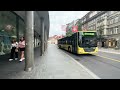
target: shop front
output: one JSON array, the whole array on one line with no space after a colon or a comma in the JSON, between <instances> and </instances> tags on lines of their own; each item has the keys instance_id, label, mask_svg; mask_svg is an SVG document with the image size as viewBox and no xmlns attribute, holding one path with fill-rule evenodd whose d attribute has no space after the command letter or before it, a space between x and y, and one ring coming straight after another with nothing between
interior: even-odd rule
<instances>
[{"instance_id":1,"label":"shop front","mask_svg":"<svg viewBox=\"0 0 120 90\"><path fill-rule=\"evenodd\" d=\"M106 47L109 48L115 48L117 45L117 40L114 38L108 38L110 39L106 39L105 44Z\"/></svg>"},{"instance_id":2,"label":"shop front","mask_svg":"<svg viewBox=\"0 0 120 90\"><path fill-rule=\"evenodd\" d=\"M18 41L19 41L19 37L22 36L24 36L25 26L25 24L23 20L17 15L13 12L9 11L0 11L0 59L1 57L1 56L9 54L11 49L11 41L13 38L17 40Z\"/></svg>"}]
</instances>

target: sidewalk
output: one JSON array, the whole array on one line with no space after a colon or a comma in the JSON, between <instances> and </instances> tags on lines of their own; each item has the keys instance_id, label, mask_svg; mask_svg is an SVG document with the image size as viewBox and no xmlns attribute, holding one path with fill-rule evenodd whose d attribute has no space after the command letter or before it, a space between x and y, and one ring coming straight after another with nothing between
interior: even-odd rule
<instances>
[{"instance_id":1,"label":"sidewalk","mask_svg":"<svg viewBox=\"0 0 120 90\"><path fill-rule=\"evenodd\" d=\"M120 54L120 50L116 50L111 48L99 48L99 51L104 52L117 54Z\"/></svg>"},{"instance_id":2,"label":"sidewalk","mask_svg":"<svg viewBox=\"0 0 120 90\"><path fill-rule=\"evenodd\" d=\"M8 64L12 64L12 65L6 65L5 70L4 68L4 72L5 73L1 72L0 73L1 73L0 78L17 79L96 79L94 78L98 79L100 77L98 77L91 72L72 58L68 55L65 53L55 45L48 45L48 47L44 55L45 56L40 57L38 51L39 53L39 49L36 49L35 52L35 65L34 70L30 71L32 72L27 72L23 71L24 66L24 62L20 63L16 62L17 61L12 62L8 62ZM1 69L0 68L0 72L1 70L3 71L3 69ZM11 68L8 67L11 66ZM15 63L13 64L11 63ZM1 68L1 65L0 67ZM3 74L5 75L2 75Z\"/></svg>"}]
</instances>

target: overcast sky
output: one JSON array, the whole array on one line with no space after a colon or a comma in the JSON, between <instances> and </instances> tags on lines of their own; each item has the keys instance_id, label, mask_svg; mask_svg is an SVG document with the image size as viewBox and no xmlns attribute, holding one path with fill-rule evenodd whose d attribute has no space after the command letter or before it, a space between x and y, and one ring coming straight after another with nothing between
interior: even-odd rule
<instances>
[{"instance_id":1,"label":"overcast sky","mask_svg":"<svg viewBox=\"0 0 120 90\"><path fill-rule=\"evenodd\" d=\"M90 11L49 11L50 23L50 32L49 36L58 35L63 35L61 34L65 35L65 31L62 31L61 26L64 25L65 25L73 21L74 20L79 19L85 15L85 14L89 12Z\"/></svg>"}]
</instances>

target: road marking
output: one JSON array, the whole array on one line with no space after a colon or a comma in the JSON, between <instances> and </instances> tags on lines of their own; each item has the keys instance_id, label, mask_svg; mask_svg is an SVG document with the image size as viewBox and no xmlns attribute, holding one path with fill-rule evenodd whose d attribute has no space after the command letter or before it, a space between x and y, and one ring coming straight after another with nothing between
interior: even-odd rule
<instances>
[{"instance_id":1,"label":"road marking","mask_svg":"<svg viewBox=\"0 0 120 90\"><path fill-rule=\"evenodd\" d=\"M99 50L100 52L111 53L116 54L120 54L120 53L115 52L111 52Z\"/></svg>"},{"instance_id":2,"label":"road marking","mask_svg":"<svg viewBox=\"0 0 120 90\"><path fill-rule=\"evenodd\" d=\"M94 54L93 55L101 57L107 59L117 62L120 62L120 60L118 60L110 58L103 56L98 55Z\"/></svg>"},{"instance_id":3,"label":"road marking","mask_svg":"<svg viewBox=\"0 0 120 90\"><path fill-rule=\"evenodd\" d=\"M70 57L72 61L73 61L79 65L81 67L94 78L97 79L102 79L96 75L91 71L88 69L83 65L79 62L74 59L74 58L67 54L65 52L61 51L62 52L65 54L66 54L66 56Z\"/></svg>"}]
</instances>

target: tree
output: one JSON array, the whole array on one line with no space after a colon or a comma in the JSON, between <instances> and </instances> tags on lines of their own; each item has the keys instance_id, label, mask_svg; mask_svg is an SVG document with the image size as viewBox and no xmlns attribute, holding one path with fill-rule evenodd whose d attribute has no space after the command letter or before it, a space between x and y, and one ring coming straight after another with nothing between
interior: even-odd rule
<instances>
[{"instance_id":1,"label":"tree","mask_svg":"<svg viewBox=\"0 0 120 90\"><path fill-rule=\"evenodd\" d=\"M66 32L66 36L71 36L73 34L71 29L70 29Z\"/></svg>"},{"instance_id":2,"label":"tree","mask_svg":"<svg viewBox=\"0 0 120 90\"><path fill-rule=\"evenodd\" d=\"M82 31L82 25L80 21L78 21L78 31Z\"/></svg>"},{"instance_id":3,"label":"tree","mask_svg":"<svg viewBox=\"0 0 120 90\"><path fill-rule=\"evenodd\" d=\"M67 24L67 28L68 30L66 32L66 36L70 36L75 33L73 32L72 31L72 27L74 26L78 26L78 31L82 31L82 25L81 20L78 20L76 23L71 26L72 23L71 22L68 26ZM70 27L69 28L69 26L70 26Z\"/></svg>"}]
</instances>

